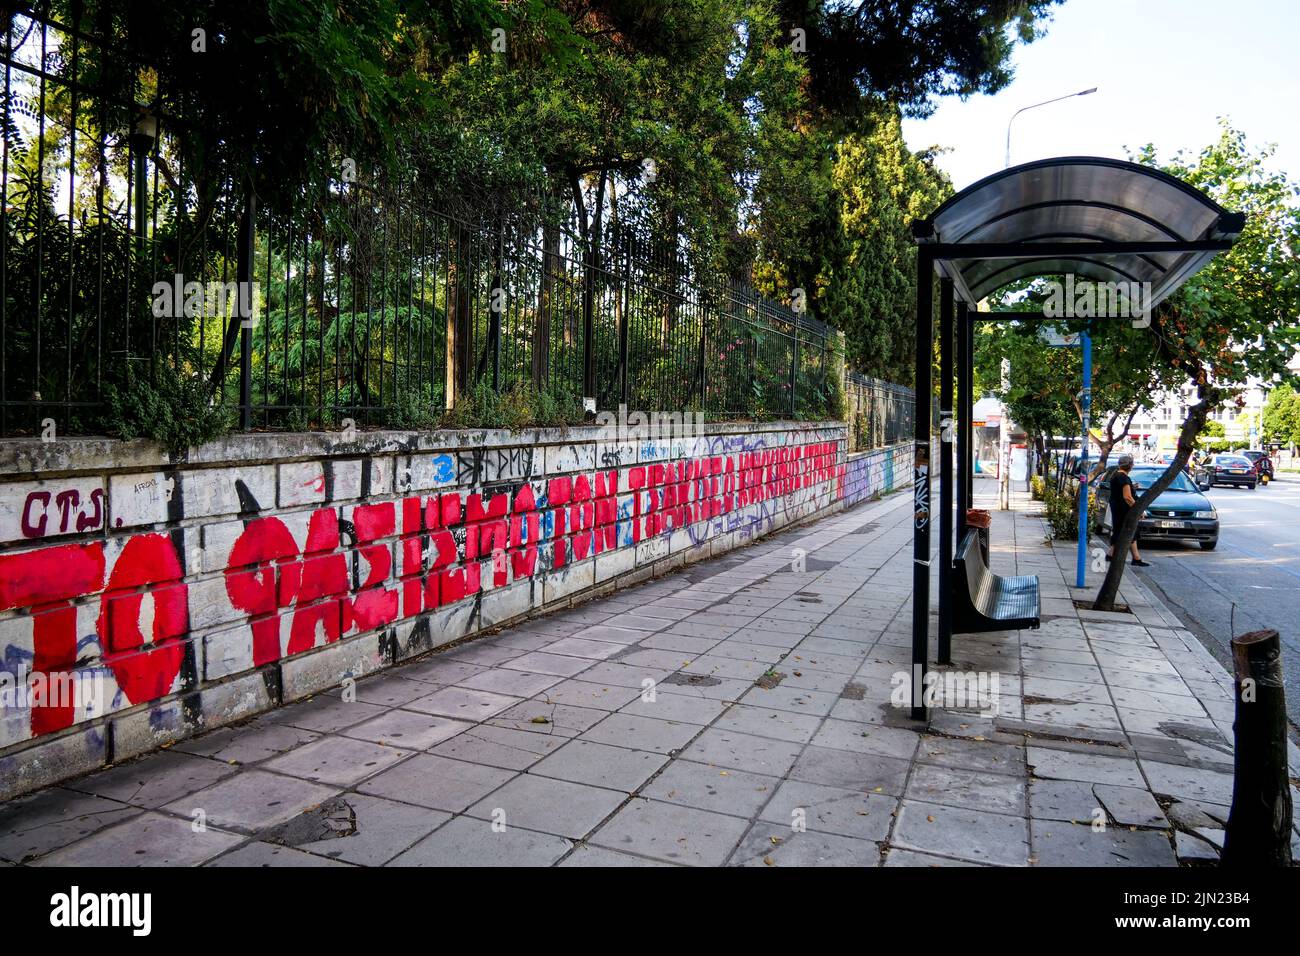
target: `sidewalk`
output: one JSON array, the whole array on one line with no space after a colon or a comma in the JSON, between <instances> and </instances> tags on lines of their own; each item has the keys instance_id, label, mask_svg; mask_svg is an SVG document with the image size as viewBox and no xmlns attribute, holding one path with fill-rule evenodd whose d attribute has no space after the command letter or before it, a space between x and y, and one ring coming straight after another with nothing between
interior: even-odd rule
<instances>
[{"instance_id":1,"label":"sidewalk","mask_svg":"<svg viewBox=\"0 0 1300 956\"><path fill-rule=\"evenodd\" d=\"M895 679L910 663L911 497L905 493L859 507L659 580L469 643L151 756L0 806L0 860L38 865L1012 865L1163 865L1215 859L1232 786L1230 678L1189 632L1129 574L1122 593L1133 614L1080 612L1072 605L1074 548L1048 546L1037 506L1018 498L1013 513L994 512L991 562L997 572L1041 575L1042 629L954 637L954 670L997 675L998 714L936 709L927 733L889 702ZM992 482L979 481L979 505L995 508Z\"/></svg>"}]
</instances>

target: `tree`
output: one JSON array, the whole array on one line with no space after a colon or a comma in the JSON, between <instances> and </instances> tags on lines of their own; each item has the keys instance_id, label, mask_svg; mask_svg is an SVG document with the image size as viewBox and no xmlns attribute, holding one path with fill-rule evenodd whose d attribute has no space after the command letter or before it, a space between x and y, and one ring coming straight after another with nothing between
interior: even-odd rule
<instances>
[{"instance_id":1,"label":"tree","mask_svg":"<svg viewBox=\"0 0 1300 956\"><path fill-rule=\"evenodd\" d=\"M982 381L999 382L1002 359L1011 361L1011 389L993 391L1009 408L1012 418L1031 435L1075 434L1080 431L1083 410L1078 396L1083 383L1080 349L1049 346L1040 333L1045 324L1041 319L977 324L976 367ZM1090 471L1090 479L1102 474L1115 444L1126 436L1133 419L1155 393L1174 387L1181 380L1177 372L1156 360L1152 339L1125 323L1065 321L1054 323L1060 331L1089 329L1093 342L1093 394L1091 435L1100 452ZM998 308L1043 316L1044 304L1061 277L1025 281L1003 292Z\"/></svg>"},{"instance_id":2,"label":"tree","mask_svg":"<svg viewBox=\"0 0 1300 956\"><path fill-rule=\"evenodd\" d=\"M1149 331L1154 362L1178 372L1194 387L1198 401L1190 404L1179 434L1176 457L1158 479L1139 495L1125 522L1116 530L1113 560L1093 605L1100 610L1112 610L1123 573L1125 555L1145 508L1169 486L1186 465L1211 411L1229 401L1241 402L1241 394L1252 379L1268 381L1291 375L1286 366L1300 346L1300 261L1295 254L1300 247L1300 192L1284 173L1267 168L1272 148L1251 150L1242 133L1223 120L1219 139L1191 158L1181 153L1162 167L1152 145L1139 151L1136 161L1161 168L1211 196L1227 208L1246 214L1246 226L1231 250L1216 257L1155 311Z\"/></svg>"},{"instance_id":3,"label":"tree","mask_svg":"<svg viewBox=\"0 0 1300 956\"><path fill-rule=\"evenodd\" d=\"M974 3L963 0L874 1L848 5L832 0L760 0L749 4L745 30L750 39L742 69L754 78L748 113L755 136L752 187L747 192L743 235L753 239L755 286L772 297L787 299L797 287L805 291L810 311L846 330L848 360L859 371L905 383L912 377L911 330L914 326L915 250L907 222L931 213L951 192L951 186L933 164L933 151L910 152L901 139L900 116L927 113L935 96L995 91L1010 82L1009 60L1014 43L1034 40L1052 2Z\"/></svg>"},{"instance_id":4,"label":"tree","mask_svg":"<svg viewBox=\"0 0 1300 956\"><path fill-rule=\"evenodd\" d=\"M1300 395L1289 384L1280 384L1271 389L1262 412L1262 426L1263 436L1266 441L1279 442L1293 448L1300 444Z\"/></svg>"}]
</instances>

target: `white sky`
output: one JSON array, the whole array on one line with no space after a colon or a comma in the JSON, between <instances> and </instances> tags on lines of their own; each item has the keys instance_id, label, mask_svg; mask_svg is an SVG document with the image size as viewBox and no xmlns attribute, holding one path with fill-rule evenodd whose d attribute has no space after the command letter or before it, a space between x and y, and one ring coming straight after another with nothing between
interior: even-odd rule
<instances>
[{"instance_id":1,"label":"white sky","mask_svg":"<svg viewBox=\"0 0 1300 956\"><path fill-rule=\"evenodd\" d=\"M958 190L1004 167L1007 121L1020 107L1095 86L1099 91L1022 113L1012 127L1011 164L1062 155L1096 155L1124 159L1125 150L1153 142L1164 158L1181 149L1197 151L1217 138L1217 117L1228 116L1253 148L1276 143L1273 165L1300 181L1300 0L1069 0L1058 8L1042 39L1014 51L1015 80L997 95L945 99L930 119L904 121L903 132L910 148L949 147L937 161Z\"/></svg>"}]
</instances>

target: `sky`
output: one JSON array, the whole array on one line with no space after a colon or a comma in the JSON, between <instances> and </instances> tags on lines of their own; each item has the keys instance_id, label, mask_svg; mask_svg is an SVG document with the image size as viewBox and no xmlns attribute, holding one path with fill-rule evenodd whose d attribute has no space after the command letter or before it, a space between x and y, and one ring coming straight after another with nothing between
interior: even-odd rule
<instances>
[{"instance_id":1,"label":"sky","mask_svg":"<svg viewBox=\"0 0 1300 956\"><path fill-rule=\"evenodd\" d=\"M1218 116L1228 116L1254 149L1270 143L1278 147L1271 164L1300 181L1300 0L1067 0L1055 10L1045 36L1013 52L1015 79L996 95L943 99L931 118L904 121L903 134L910 148L947 147L937 161L958 190L1004 167L1008 121L1019 108L1095 86L1097 93L1067 99L1019 114L1012 127L1011 165L1054 156L1093 155L1125 159L1129 150L1153 142L1162 158L1184 149L1195 153L1218 137Z\"/></svg>"}]
</instances>

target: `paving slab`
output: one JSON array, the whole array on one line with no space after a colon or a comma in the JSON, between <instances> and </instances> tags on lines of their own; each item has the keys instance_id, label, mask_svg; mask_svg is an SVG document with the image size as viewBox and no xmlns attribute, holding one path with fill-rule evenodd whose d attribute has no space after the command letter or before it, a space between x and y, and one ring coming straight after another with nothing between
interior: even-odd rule
<instances>
[{"instance_id":1,"label":"paving slab","mask_svg":"<svg viewBox=\"0 0 1300 956\"><path fill-rule=\"evenodd\" d=\"M634 798L587 840L589 844L683 864L699 866L722 866L750 825L740 818L652 800Z\"/></svg>"},{"instance_id":2,"label":"paving slab","mask_svg":"<svg viewBox=\"0 0 1300 956\"><path fill-rule=\"evenodd\" d=\"M1079 867L1148 867L1177 865L1168 833L1161 830L1131 830L1111 826L1099 830L1091 824L1074 824L1037 820L1030 823L1036 865L1052 867L1064 866Z\"/></svg>"},{"instance_id":3,"label":"paving slab","mask_svg":"<svg viewBox=\"0 0 1300 956\"><path fill-rule=\"evenodd\" d=\"M68 788L142 807L157 808L212 784L236 772L236 768L226 763L184 753L164 752L137 759L68 783Z\"/></svg>"},{"instance_id":4,"label":"paving slab","mask_svg":"<svg viewBox=\"0 0 1300 956\"><path fill-rule=\"evenodd\" d=\"M0 858L13 863L21 863L77 841L110 826L140 815L140 809L113 800L60 788L55 788L0 805Z\"/></svg>"},{"instance_id":5,"label":"paving slab","mask_svg":"<svg viewBox=\"0 0 1300 956\"><path fill-rule=\"evenodd\" d=\"M1023 817L993 813L905 799L900 806L891 844L906 849L940 854L974 862L1010 866L1027 866L1030 858L1027 820Z\"/></svg>"},{"instance_id":6,"label":"paving slab","mask_svg":"<svg viewBox=\"0 0 1300 956\"><path fill-rule=\"evenodd\" d=\"M783 824L792 828L800 825L812 830L874 841L883 841L887 836L894 819L898 804L898 798L881 794L869 793L794 780L784 781L759 815L763 822Z\"/></svg>"},{"instance_id":7,"label":"paving slab","mask_svg":"<svg viewBox=\"0 0 1300 956\"><path fill-rule=\"evenodd\" d=\"M337 794L340 788L316 783L259 769L247 769L209 787L169 804L165 809L172 813L193 819L201 812L209 827L254 832L282 823Z\"/></svg>"},{"instance_id":8,"label":"paving slab","mask_svg":"<svg viewBox=\"0 0 1300 956\"><path fill-rule=\"evenodd\" d=\"M343 794L303 813L278 827L260 834L262 841L289 849L297 848L322 858L367 866L382 865L450 819L449 813L352 792Z\"/></svg>"},{"instance_id":9,"label":"paving slab","mask_svg":"<svg viewBox=\"0 0 1300 956\"><path fill-rule=\"evenodd\" d=\"M700 725L689 723L645 717L622 713L614 713L581 734L580 739L640 750L645 750L663 754L671 754L680 750L703 729Z\"/></svg>"},{"instance_id":10,"label":"paving slab","mask_svg":"<svg viewBox=\"0 0 1300 956\"><path fill-rule=\"evenodd\" d=\"M913 730L835 719L827 719L810 741L813 746L886 756L909 760L915 754L921 736Z\"/></svg>"},{"instance_id":11,"label":"paving slab","mask_svg":"<svg viewBox=\"0 0 1300 956\"><path fill-rule=\"evenodd\" d=\"M730 702L708 697L678 693L674 684L655 686L653 696L639 694L619 709L622 713L675 721L703 726L711 723L730 706Z\"/></svg>"},{"instance_id":12,"label":"paving slab","mask_svg":"<svg viewBox=\"0 0 1300 956\"><path fill-rule=\"evenodd\" d=\"M233 851L211 860L205 866L217 868L252 868L285 867L295 868L346 867L348 863L306 852L290 847L271 844L259 841L246 844Z\"/></svg>"},{"instance_id":13,"label":"paving slab","mask_svg":"<svg viewBox=\"0 0 1300 956\"><path fill-rule=\"evenodd\" d=\"M1220 856L1218 848L1206 841L1185 832L1180 831L1175 834L1175 853L1179 861L1193 863L1217 864Z\"/></svg>"},{"instance_id":14,"label":"paving slab","mask_svg":"<svg viewBox=\"0 0 1300 956\"><path fill-rule=\"evenodd\" d=\"M1145 783L1136 761L1130 758L1097 753L1082 753L1031 746L1027 750L1027 761L1034 775L1043 779L1068 779L1127 786L1145 787Z\"/></svg>"},{"instance_id":15,"label":"paving slab","mask_svg":"<svg viewBox=\"0 0 1300 956\"><path fill-rule=\"evenodd\" d=\"M556 752L569 738L518 730L491 724L480 724L430 749L432 754L509 770L525 770L549 754Z\"/></svg>"},{"instance_id":16,"label":"paving slab","mask_svg":"<svg viewBox=\"0 0 1300 956\"><path fill-rule=\"evenodd\" d=\"M918 762L965 769L1025 776L1025 747L986 741L923 735L917 751Z\"/></svg>"},{"instance_id":17,"label":"paving slab","mask_svg":"<svg viewBox=\"0 0 1300 956\"><path fill-rule=\"evenodd\" d=\"M879 792L897 796L902 795L909 770L909 761L880 755L809 746L800 755L790 772L790 778L802 781L867 792Z\"/></svg>"},{"instance_id":18,"label":"paving slab","mask_svg":"<svg viewBox=\"0 0 1300 956\"><path fill-rule=\"evenodd\" d=\"M412 750L426 750L474 726L469 722L404 710L392 710L385 714L342 731L340 735L391 747Z\"/></svg>"},{"instance_id":19,"label":"paving slab","mask_svg":"<svg viewBox=\"0 0 1300 956\"><path fill-rule=\"evenodd\" d=\"M410 701L429 693L427 688L420 682L394 674L357 681L352 689L357 701L387 707L399 707Z\"/></svg>"},{"instance_id":20,"label":"paving slab","mask_svg":"<svg viewBox=\"0 0 1300 956\"><path fill-rule=\"evenodd\" d=\"M520 775L467 810L468 815L504 824L507 828L518 827L580 840L628 798L625 793L562 780L543 777L530 773Z\"/></svg>"},{"instance_id":21,"label":"paving slab","mask_svg":"<svg viewBox=\"0 0 1300 956\"><path fill-rule=\"evenodd\" d=\"M916 852L896 847L889 850L883 864L886 867L925 867L934 868L957 867L961 868L982 866L981 864L969 861L953 859L935 855Z\"/></svg>"},{"instance_id":22,"label":"paving slab","mask_svg":"<svg viewBox=\"0 0 1300 956\"><path fill-rule=\"evenodd\" d=\"M678 757L719 767L742 770L779 777L787 774L798 757L802 747L794 743L737 732L714 726L704 730Z\"/></svg>"},{"instance_id":23,"label":"paving slab","mask_svg":"<svg viewBox=\"0 0 1300 956\"><path fill-rule=\"evenodd\" d=\"M731 865L749 867L800 867L823 866L852 867L879 866L881 862L879 845L874 842L814 830L792 831L786 827L759 822L751 828L732 857Z\"/></svg>"},{"instance_id":24,"label":"paving slab","mask_svg":"<svg viewBox=\"0 0 1300 956\"><path fill-rule=\"evenodd\" d=\"M434 809L459 813L515 776L514 771L451 759L431 754L417 754L392 768L362 782L357 789L364 793Z\"/></svg>"},{"instance_id":25,"label":"paving slab","mask_svg":"<svg viewBox=\"0 0 1300 956\"><path fill-rule=\"evenodd\" d=\"M562 868L585 867L615 868L628 867L670 867L674 864L659 860L655 860L584 844L575 847L571 853L557 865Z\"/></svg>"},{"instance_id":26,"label":"paving slab","mask_svg":"<svg viewBox=\"0 0 1300 956\"><path fill-rule=\"evenodd\" d=\"M406 704L406 709L471 722L485 720L520 703L517 697L457 686L440 689Z\"/></svg>"},{"instance_id":27,"label":"paving slab","mask_svg":"<svg viewBox=\"0 0 1300 956\"><path fill-rule=\"evenodd\" d=\"M572 849L573 843L565 838L509 826L502 830L494 829L491 822L460 815L389 862L389 866L414 867L540 867L552 865Z\"/></svg>"},{"instance_id":28,"label":"paving slab","mask_svg":"<svg viewBox=\"0 0 1300 956\"><path fill-rule=\"evenodd\" d=\"M669 803L738 816L747 819L751 818L773 797L780 779L774 777L683 760L675 760L642 791L640 795Z\"/></svg>"},{"instance_id":29,"label":"paving slab","mask_svg":"<svg viewBox=\"0 0 1300 956\"><path fill-rule=\"evenodd\" d=\"M567 677L574 676L592 666L592 661L587 659L539 651L527 653L502 664L502 668Z\"/></svg>"},{"instance_id":30,"label":"paving slab","mask_svg":"<svg viewBox=\"0 0 1300 956\"><path fill-rule=\"evenodd\" d=\"M176 743L172 749L206 757L229 764L254 764L294 749L319 737L319 733L286 724L272 723L259 719L237 727L222 728L203 735Z\"/></svg>"},{"instance_id":31,"label":"paving slab","mask_svg":"<svg viewBox=\"0 0 1300 956\"><path fill-rule=\"evenodd\" d=\"M411 751L342 736L326 736L269 761L264 765L266 769L312 781L340 786L350 786L365 778L376 774L410 756Z\"/></svg>"},{"instance_id":32,"label":"paving slab","mask_svg":"<svg viewBox=\"0 0 1300 956\"><path fill-rule=\"evenodd\" d=\"M1188 800L1200 801L1228 806L1232 803L1233 775L1154 761L1142 760L1142 766L1153 792Z\"/></svg>"},{"instance_id":33,"label":"paving slab","mask_svg":"<svg viewBox=\"0 0 1300 956\"><path fill-rule=\"evenodd\" d=\"M1113 821L1124 826L1153 827L1167 827L1168 823L1164 813L1150 792L1144 789L1097 784L1092 787L1094 793Z\"/></svg>"},{"instance_id":34,"label":"paving slab","mask_svg":"<svg viewBox=\"0 0 1300 956\"><path fill-rule=\"evenodd\" d=\"M578 738L569 742L532 766L530 773L630 793L636 790L667 763L669 758L664 754L609 745Z\"/></svg>"},{"instance_id":35,"label":"paving slab","mask_svg":"<svg viewBox=\"0 0 1300 956\"><path fill-rule=\"evenodd\" d=\"M460 682L458 686L526 699L537 695L565 679L557 675L496 667L468 678Z\"/></svg>"},{"instance_id":36,"label":"paving slab","mask_svg":"<svg viewBox=\"0 0 1300 956\"><path fill-rule=\"evenodd\" d=\"M581 678L575 678L558 683L537 696L541 701L610 711L614 711L631 701L640 697L642 693L640 689L617 685L591 682Z\"/></svg>"},{"instance_id":37,"label":"paving slab","mask_svg":"<svg viewBox=\"0 0 1300 956\"><path fill-rule=\"evenodd\" d=\"M574 737L608 717L608 712L600 709L552 702L540 697L516 705L502 712L489 723L494 725L523 731L564 738Z\"/></svg>"},{"instance_id":38,"label":"paving slab","mask_svg":"<svg viewBox=\"0 0 1300 956\"><path fill-rule=\"evenodd\" d=\"M607 641L600 641L569 637L560 640L546 646L544 650L547 654L595 660L604 660L621 653L627 648L624 644Z\"/></svg>"},{"instance_id":39,"label":"paving slab","mask_svg":"<svg viewBox=\"0 0 1300 956\"><path fill-rule=\"evenodd\" d=\"M913 771L906 788L906 797L916 800L1022 816L1026 811L1025 782L1010 776L932 765L918 765Z\"/></svg>"},{"instance_id":40,"label":"paving slab","mask_svg":"<svg viewBox=\"0 0 1300 956\"><path fill-rule=\"evenodd\" d=\"M384 713L388 709L383 705L367 703L360 700L351 701L329 694L322 694L308 700L265 715L258 720L268 723L279 723L320 733L333 733Z\"/></svg>"},{"instance_id":41,"label":"paving slab","mask_svg":"<svg viewBox=\"0 0 1300 956\"><path fill-rule=\"evenodd\" d=\"M714 726L723 729L798 743L807 743L820 727L821 717L738 703L719 717Z\"/></svg>"},{"instance_id":42,"label":"paving slab","mask_svg":"<svg viewBox=\"0 0 1300 956\"><path fill-rule=\"evenodd\" d=\"M1093 784L1080 781L1057 781L1036 779L1029 782L1029 810L1031 818L1038 819L1071 822L1088 822L1103 817L1104 809L1095 794Z\"/></svg>"},{"instance_id":43,"label":"paving slab","mask_svg":"<svg viewBox=\"0 0 1300 956\"><path fill-rule=\"evenodd\" d=\"M37 866L73 866L80 867L197 866L243 842L247 837L207 826L197 827L189 820L150 811L139 816L99 831L37 860Z\"/></svg>"}]
</instances>

